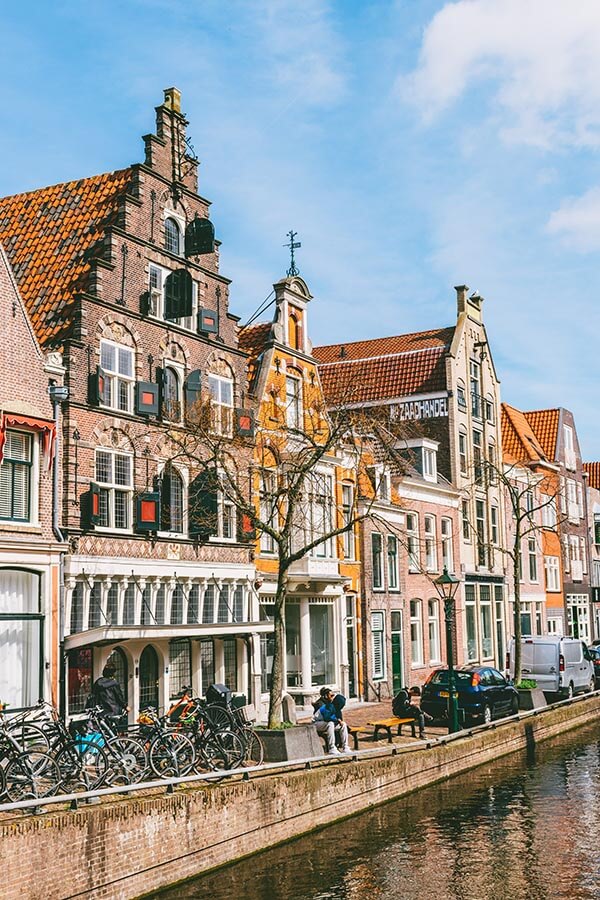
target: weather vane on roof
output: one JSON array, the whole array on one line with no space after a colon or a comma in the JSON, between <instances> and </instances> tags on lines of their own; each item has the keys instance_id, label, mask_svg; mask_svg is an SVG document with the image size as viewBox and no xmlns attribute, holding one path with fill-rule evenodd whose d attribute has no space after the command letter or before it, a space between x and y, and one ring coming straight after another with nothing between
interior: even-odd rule
<instances>
[{"instance_id":1,"label":"weather vane on roof","mask_svg":"<svg viewBox=\"0 0 600 900\"><path fill-rule=\"evenodd\" d=\"M290 248L290 253L291 257L290 262L290 266L287 271L287 276L290 277L299 275L299 271L295 264L295 258L294 251L301 247L301 242L295 242L293 238L297 237L298 233L291 230L286 234L290 239L289 243L282 245Z\"/></svg>"}]
</instances>

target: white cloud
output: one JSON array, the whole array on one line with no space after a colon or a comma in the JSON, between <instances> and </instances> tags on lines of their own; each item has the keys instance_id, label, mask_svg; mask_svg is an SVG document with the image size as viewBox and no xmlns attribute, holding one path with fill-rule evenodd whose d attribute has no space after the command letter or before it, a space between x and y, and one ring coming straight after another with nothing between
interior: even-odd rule
<instances>
[{"instance_id":1,"label":"white cloud","mask_svg":"<svg viewBox=\"0 0 600 900\"><path fill-rule=\"evenodd\" d=\"M600 247L600 187L594 187L579 197L570 197L563 200L558 209L551 214L547 226L547 231L562 238L566 244L582 252L597 251Z\"/></svg>"},{"instance_id":2,"label":"white cloud","mask_svg":"<svg viewBox=\"0 0 600 900\"><path fill-rule=\"evenodd\" d=\"M493 111L504 139L548 148L555 145L600 146L600 1L592 0L460 0L455 3L446 3L426 27L416 70L398 81L398 88L402 95L417 106L424 121L428 122L457 101L468 89L486 84L495 85Z\"/></svg>"}]
</instances>

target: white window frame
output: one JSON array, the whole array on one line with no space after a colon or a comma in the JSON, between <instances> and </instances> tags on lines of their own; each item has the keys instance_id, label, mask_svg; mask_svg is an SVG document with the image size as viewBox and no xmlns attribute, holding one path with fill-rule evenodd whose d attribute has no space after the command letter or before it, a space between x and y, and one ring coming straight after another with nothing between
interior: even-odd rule
<instances>
[{"instance_id":1,"label":"white window frame","mask_svg":"<svg viewBox=\"0 0 600 900\"><path fill-rule=\"evenodd\" d=\"M184 383L184 373L182 367L173 363L171 360L163 360L163 390L161 416L168 421L174 424L181 424L183 420L184 412L183 387ZM167 371L172 372L177 382L179 411L178 417L171 417L166 414L165 397L166 375Z\"/></svg>"},{"instance_id":2,"label":"white window frame","mask_svg":"<svg viewBox=\"0 0 600 900\"><path fill-rule=\"evenodd\" d=\"M451 573L454 571L453 548L453 520L448 517L442 517L440 521L442 560L442 566L447 568L448 572Z\"/></svg>"},{"instance_id":3,"label":"white window frame","mask_svg":"<svg viewBox=\"0 0 600 900\"><path fill-rule=\"evenodd\" d=\"M168 322L169 326L179 327L195 333L197 329L198 303L198 281L192 280L192 312L190 316L174 320L166 320L164 316L165 303L164 303L165 281L173 271L152 262L149 266L148 279L149 301L149 315L153 318L163 321Z\"/></svg>"},{"instance_id":4,"label":"white window frame","mask_svg":"<svg viewBox=\"0 0 600 900\"><path fill-rule=\"evenodd\" d=\"M537 553L537 546L535 537L530 537L527 539L528 559L528 567L529 581L536 584L539 580Z\"/></svg>"},{"instance_id":5,"label":"white window frame","mask_svg":"<svg viewBox=\"0 0 600 900\"><path fill-rule=\"evenodd\" d=\"M371 611L371 631L372 653L372 676L374 681L380 681L385 679L386 669L385 615L384 611ZM376 668L376 661L379 650L380 665Z\"/></svg>"},{"instance_id":6,"label":"white window frame","mask_svg":"<svg viewBox=\"0 0 600 900\"><path fill-rule=\"evenodd\" d=\"M225 437L231 437L233 432L234 388L234 383L233 378L208 372L207 378L209 390L211 397L211 429L215 434L219 434ZM228 403L223 401L223 395L225 387L229 388L230 394L230 402Z\"/></svg>"},{"instance_id":7,"label":"white window frame","mask_svg":"<svg viewBox=\"0 0 600 900\"><path fill-rule=\"evenodd\" d=\"M352 521L354 504L354 487L352 484L342 483L342 516L344 525L348 525ZM344 558L352 561L355 557L355 543L354 526L343 533L343 544Z\"/></svg>"},{"instance_id":8,"label":"white window frame","mask_svg":"<svg viewBox=\"0 0 600 900\"><path fill-rule=\"evenodd\" d=\"M410 609L410 634L411 656L411 668L421 668L424 664L423 639L422 602L420 599L414 599L410 601L409 611ZM413 627L414 629L415 638L413 641ZM414 603L416 612L413 612L413 605ZM417 655L415 658L415 645L417 651Z\"/></svg>"},{"instance_id":9,"label":"white window frame","mask_svg":"<svg viewBox=\"0 0 600 900\"><path fill-rule=\"evenodd\" d=\"M27 430L11 427L6 430L6 439L4 447L4 457L1 467L7 468L11 459L11 467L21 465L26 466L28 471L28 514L26 518L18 518L4 517L0 518L0 524L7 525L15 529L39 524L39 464L40 460L39 437L36 433ZM24 435L29 441L29 460L8 456L8 437L11 433Z\"/></svg>"},{"instance_id":10,"label":"white window frame","mask_svg":"<svg viewBox=\"0 0 600 900\"><path fill-rule=\"evenodd\" d=\"M311 536L311 541L330 533L334 530L333 526L334 518L334 482L333 475L330 470L315 471L307 482L309 493L309 505ZM335 541L330 536L313 548L310 552L313 557L322 558L333 558Z\"/></svg>"},{"instance_id":11,"label":"white window frame","mask_svg":"<svg viewBox=\"0 0 600 900\"><path fill-rule=\"evenodd\" d=\"M260 517L265 523L270 525L277 516L277 512L276 505L269 498L273 496L277 489L277 473L275 469L263 469L260 473L260 506L259 511ZM275 554L276 550L276 543L272 536L263 531L260 537L260 545L261 553L268 554ZM275 530L279 524L275 521Z\"/></svg>"},{"instance_id":12,"label":"white window frame","mask_svg":"<svg viewBox=\"0 0 600 900\"><path fill-rule=\"evenodd\" d=\"M548 495L542 494L540 500L542 507L542 527L547 528L555 529L557 525L557 519L556 498Z\"/></svg>"},{"instance_id":13,"label":"white window frame","mask_svg":"<svg viewBox=\"0 0 600 900\"><path fill-rule=\"evenodd\" d=\"M428 601L428 633L430 665L441 662L440 620L439 615L440 606L438 598L430 598Z\"/></svg>"},{"instance_id":14,"label":"white window frame","mask_svg":"<svg viewBox=\"0 0 600 900\"><path fill-rule=\"evenodd\" d=\"M285 374L285 402L286 422L287 428L299 432L303 432L303 410L302 379L298 375L288 372ZM292 385L294 390L289 390Z\"/></svg>"},{"instance_id":15,"label":"white window frame","mask_svg":"<svg viewBox=\"0 0 600 900\"><path fill-rule=\"evenodd\" d=\"M162 529L158 532L159 536L167 537L170 539L188 539L189 524L188 521L188 502L189 474L188 470L175 465L171 463L171 467L179 477L182 483L182 527L181 531L174 531ZM159 467L159 473L163 478L167 467L166 462ZM161 516L162 514L162 498L161 500Z\"/></svg>"},{"instance_id":16,"label":"white window frame","mask_svg":"<svg viewBox=\"0 0 600 900\"><path fill-rule=\"evenodd\" d=\"M498 546L499 542L499 508L494 502L490 506L490 543L495 546Z\"/></svg>"},{"instance_id":17,"label":"white window frame","mask_svg":"<svg viewBox=\"0 0 600 900\"><path fill-rule=\"evenodd\" d=\"M422 449L422 459L423 475L424 479L433 482L437 482L437 451L431 448L423 446Z\"/></svg>"},{"instance_id":18,"label":"white window frame","mask_svg":"<svg viewBox=\"0 0 600 900\"><path fill-rule=\"evenodd\" d=\"M425 563L427 572L438 572L438 564L436 524L436 517L431 514L424 514L424 532L425 554Z\"/></svg>"},{"instance_id":19,"label":"white window frame","mask_svg":"<svg viewBox=\"0 0 600 900\"><path fill-rule=\"evenodd\" d=\"M561 592L560 563L560 559L556 556L546 556L544 559L545 574L546 582L546 592Z\"/></svg>"},{"instance_id":20,"label":"white window frame","mask_svg":"<svg viewBox=\"0 0 600 900\"><path fill-rule=\"evenodd\" d=\"M109 385L110 397L110 402L100 401L100 407L130 414L134 413L134 397L136 354L134 348L106 339L100 339L100 365L105 377L105 391ZM115 353L116 368L111 368L103 363L102 355L103 347L110 347ZM131 357L131 375L119 372L120 366L119 356L122 352ZM120 404L119 400L123 386L126 392L126 404L124 409Z\"/></svg>"},{"instance_id":21,"label":"white window frame","mask_svg":"<svg viewBox=\"0 0 600 900\"><path fill-rule=\"evenodd\" d=\"M406 527L407 541L408 563L408 571L411 573L420 572L421 568L421 553L419 533L419 514L411 511L406 513Z\"/></svg>"},{"instance_id":22,"label":"white window frame","mask_svg":"<svg viewBox=\"0 0 600 900\"><path fill-rule=\"evenodd\" d=\"M388 589L391 593L399 591L399 567L398 540L396 536L388 533L386 541L386 559L387 567Z\"/></svg>"},{"instance_id":23,"label":"white window frame","mask_svg":"<svg viewBox=\"0 0 600 900\"><path fill-rule=\"evenodd\" d=\"M94 468L95 476L95 482L107 498L107 506L108 524L99 524L95 527L99 530L123 533L131 533L133 529L133 500L134 478L134 457L132 453L124 450L100 447L95 450ZM115 467L116 457L129 458L130 485L125 485L118 484L115 479ZM125 495L125 507L128 524L124 527L115 526L115 496L117 492ZM101 481L98 477L98 456L102 453L111 457L111 467L112 481ZM102 492L99 506L102 508Z\"/></svg>"},{"instance_id":24,"label":"white window frame","mask_svg":"<svg viewBox=\"0 0 600 900\"><path fill-rule=\"evenodd\" d=\"M384 568L383 561L384 557L383 536L380 532L371 532L371 553L372 575L372 585L373 591L382 591L385 589L384 576ZM378 544L378 550L376 550L376 544Z\"/></svg>"},{"instance_id":25,"label":"white window frame","mask_svg":"<svg viewBox=\"0 0 600 900\"><path fill-rule=\"evenodd\" d=\"M460 429L458 435L459 465L460 473L466 476L468 473L468 436L466 430Z\"/></svg>"},{"instance_id":26,"label":"white window frame","mask_svg":"<svg viewBox=\"0 0 600 900\"><path fill-rule=\"evenodd\" d=\"M163 224L163 246L166 252L178 257L183 257L184 231L182 227L181 220L169 210L165 212ZM171 221L176 228L177 236L177 250L173 249L168 245L167 232L167 226Z\"/></svg>"}]
</instances>

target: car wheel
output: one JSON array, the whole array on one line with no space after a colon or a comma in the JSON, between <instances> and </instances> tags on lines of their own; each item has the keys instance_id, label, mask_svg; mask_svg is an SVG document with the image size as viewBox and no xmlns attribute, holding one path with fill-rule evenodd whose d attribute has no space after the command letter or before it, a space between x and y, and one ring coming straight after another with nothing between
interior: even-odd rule
<instances>
[{"instance_id":1,"label":"car wheel","mask_svg":"<svg viewBox=\"0 0 600 900\"><path fill-rule=\"evenodd\" d=\"M565 693L565 699L569 699L569 700L573 699L574 695L574 686L572 682L570 682Z\"/></svg>"},{"instance_id":2,"label":"car wheel","mask_svg":"<svg viewBox=\"0 0 600 900\"><path fill-rule=\"evenodd\" d=\"M485 704L483 710L483 724L489 724L492 720L492 710L491 705Z\"/></svg>"},{"instance_id":3,"label":"car wheel","mask_svg":"<svg viewBox=\"0 0 600 900\"><path fill-rule=\"evenodd\" d=\"M590 683L588 687L588 692L590 692L590 693L595 691L595 678L592 678Z\"/></svg>"},{"instance_id":4,"label":"car wheel","mask_svg":"<svg viewBox=\"0 0 600 900\"><path fill-rule=\"evenodd\" d=\"M519 702L517 697L513 697L511 701L510 714L514 715L518 714L519 710Z\"/></svg>"}]
</instances>

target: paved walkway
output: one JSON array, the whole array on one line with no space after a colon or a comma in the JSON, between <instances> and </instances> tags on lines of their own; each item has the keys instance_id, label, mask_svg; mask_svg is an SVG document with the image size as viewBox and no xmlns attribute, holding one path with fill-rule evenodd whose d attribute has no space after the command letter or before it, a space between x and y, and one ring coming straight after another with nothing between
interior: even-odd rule
<instances>
[{"instance_id":1,"label":"paved walkway","mask_svg":"<svg viewBox=\"0 0 600 900\"><path fill-rule=\"evenodd\" d=\"M366 726L369 722L392 717L392 700L369 703L348 704L344 710L344 718L348 725L356 727ZM374 742L370 735L362 735L359 739L359 748L364 749L375 746L388 744L387 736L385 732L380 731L378 742ZM405 726L400 737L393 733L393 742L400 744L414 743L417 739L412 738L410 726ZM432 739L448 733L448 729L443 727L432 727L426 724L425 733L425 739ZM299 716L298 722L310 722L310 715Z\"/></svg>"}]
</instances>

